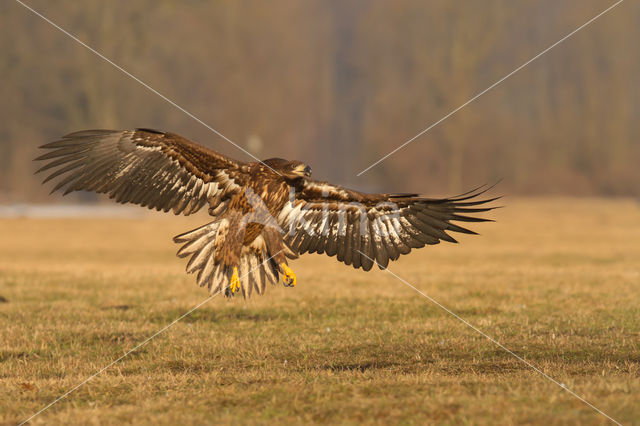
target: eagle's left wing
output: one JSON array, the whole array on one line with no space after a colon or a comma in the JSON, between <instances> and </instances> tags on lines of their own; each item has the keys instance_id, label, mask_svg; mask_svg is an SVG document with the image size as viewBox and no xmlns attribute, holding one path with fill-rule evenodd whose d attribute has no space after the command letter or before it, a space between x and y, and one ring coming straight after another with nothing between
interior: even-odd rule
<instances>
[{"instance_id":1,"label":"eagle's left wing","mask_svg":"<svg viewBox=\"0 0 640 426\"><path fill-rule=\"evenodd\" d=\"M416 194L367 194L322 182L306 179L298 187L295 195L279 214L278 221L285 234L284 238L288 246L297 254L310 253L325 253L330 256L337 255L338 260L354 267L369 270L376 262L380 268L385 268L390 260L394 260L416 248L442 241L458 242L445 231L473 234L476 233L451 222L482 222L490 220L470 215L494 209L485 205L498 198L477 199L490 188L480 188L456 197L437 199L421 197Z\"/></svg>"}]
</instances>

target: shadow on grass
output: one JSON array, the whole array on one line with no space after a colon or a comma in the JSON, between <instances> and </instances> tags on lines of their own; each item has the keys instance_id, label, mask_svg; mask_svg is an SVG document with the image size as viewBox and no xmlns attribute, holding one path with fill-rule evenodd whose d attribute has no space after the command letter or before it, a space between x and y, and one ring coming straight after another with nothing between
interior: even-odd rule
<instances>
[{"instance_id":1,"label":"shadow on grass","mask_svg":"<svg viewBox=\"0 0 640 426\"><path fill-rule=\"evenodd\" d=\"M293 300L286 301L284 306L280 305L271 307L249 307L245 305L236 305L230 306L218 305L199 309L180 320L187 323L202 322L220 322L232 320L254 322L275 321L279 320L286 321L305 319L312 319L316 321L331 318L338 319L342 318L348 319L356 315L360 317L383 318L388 321L393 321L410 317L417 317L425 319L436 317L441 314L431 306L420 303L415 303L415 299L410 298L393 300L386 298L358 299L348 299L336 298L317 301L312 301L304 306L300 306L297 301ZM149 321L161 324L166 324L189 312L190 306L178 309L174 308L151 314ZM477 314L486 314L484 311Z\"/></svg>"},{"instance_id":2,"label":"shadow on grass","mask_svg":"<svg viewBox=\"0 0 640 426\"><path fill-rule=\"evenodd\" d=\"M13 359L22 360L38 359L46 356L44 352L40 350L34 351L9 350L8 350L0 350L0 362L5 362Z\"/></svg>"},{"instance_id":3,"label":"shadow on grass","mask_svg":"<svg viewBox=\"0 0 640 426\"><path fill-rule=\"evenodd\" d=\"M280 309L271 308L256 310L245 309L242 307L226 307L218 309L200 309L182 318L179 322L190 323L202 322L221 323L228 323L234 321L263 322L281 320L288 320L297 316L300 312L293 312ZM160 324L167 324L175 320L185 314L189 309L186 308L182 310L173 309L157 313L150 317L149 321Z\"/></svg>"},{"instance_id":4,"label":"shadow on grass","mask_svg":"<svg viewBox=\"0 0 640 426\"><path fill-rule=\"evenodd\" d=\"M395 362L381 359L382 360L373 360L356 363L328 363L315 368L321 370L326 370L334 372L343 372L348 371L364 373L370 371L384 370L391 369L396 369L403 366L403 364L399 362Z\"/></svg>"},{"instance_id":5,"label":"shadow on grass","mask_svg":"<svg viewBox=\"0 0 640 426\"><path fill-rule=\"evenodd\" d=\"M131 305L127 305L123 304L121 305L112 305L104 306L99 309L104 310L111 310L126 311L132 309L132 307Z\"/></svg>"}]
</instances>

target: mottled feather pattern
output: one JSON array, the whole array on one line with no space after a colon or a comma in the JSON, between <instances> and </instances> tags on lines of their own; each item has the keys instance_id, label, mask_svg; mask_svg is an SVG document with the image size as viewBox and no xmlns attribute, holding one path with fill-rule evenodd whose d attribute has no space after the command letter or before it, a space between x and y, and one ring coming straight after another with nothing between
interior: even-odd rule
<instances>
[{"instance_id":1,"label":"mottled feather pattern","mask_svg":"<svg viewBox=\"0 0 640 426\"><path fill-rule=\"evenodd\" d=\"M486 212L494 208L485 206L498 198L477 199L490 188L480 188L457 197L438 199L422 197L412 194L365 194L350 190L324 183L315 182L300 189L300 196L286 206L278 218L286 233L285 240L298 253L325 253L348 265L366 270L372 269L374 259L380 268L386 268L389 262L409 253L413 249L439 243L441 241L458 242L445 231L471 234L475 232L451 222L482 222L490 220L476 217L470 214ZM353 201L345 202L346 197Z\"/></svg>"},{"instance_id":2,"label":"mottled feather pattern","mask_svg":"<svg viewBox=\"0 0 640 426\"><path fill-rule=\"evenodd\" d=\"M197 282L199 286L208 288L211 294L226 292L233 272L232 265L226 265L222 262L215 262L216 252L224 242L228 229L224 220L215 221L175 237L174 242L183 244L176 255L182 258L191 256L186 268L186 273L197 273ZM279 277L278 265L272 258L277 254L270 252L262 237L258 237L248 246L243 247L238 268L243 297L249 297L254 290L259 294L263 294L267 283L277 284Z\"/></svg>"},{"instance_id":3,"label":"mottled feather pattern","mask_svg":"<svg viewBox=\"0 0 640 426\"><path fill-rule=\"evenodd\" d=\"M152 209L189 215L207 206L212 222L175 237L176 242L182 244L177 256L189 258L185 271L196 274L198 285L208 288L211 293L222 292L229 296L235 294L228 289L235 267L238 271L241 292L245 298L256 292L263 295L267 283L277 284L281 273L287 276L288 284L296 283L286 261L304 253L325 254L357 269L370 270L375 263L381 268L415 249L445 241L456 242L451 233L476 234L458 223L482 222L488 220L475 216L493 209L488 204L498 198L481 198L489 188L480 188L457 197L434 199L408 193L386 194L368 194L310 178L311 168L302 162L273 158L259 162L243 163L196 144L176 134L149 129L129 130L91 130L72 133L41 147L48 152L35 159L46 163L37 171L49 173L44 182L56 180L52 192L62 190L64 194L74 191L85 190L103 193L120 203L133 203Z\"/></svg>"},{"instance_id":4,"label":"mottled feather pattern","mask_svg":"<svg viewBox=\"0 0 640 426\"><path fill-rule=\"evenodd\" d=\"M172 209L175 214L192 214L206 205L209 199L218 199L239 189L231 175L233 170L239 170L243 166L178 136L144 129L131 131L94 130L71 133L61 140L41 146L50 151L35 160L48 161L38 172L51 171L45 182L60 177L52 192L64 189L64 195L72 191L85 190L106 194L119 203L133 203L150 208L167 212Z\"/></svg>"}]
</instances>

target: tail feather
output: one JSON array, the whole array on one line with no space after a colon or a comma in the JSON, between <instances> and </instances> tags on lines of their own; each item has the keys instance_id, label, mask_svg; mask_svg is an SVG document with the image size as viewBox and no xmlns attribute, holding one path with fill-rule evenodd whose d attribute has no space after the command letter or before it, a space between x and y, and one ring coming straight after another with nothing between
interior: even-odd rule
<instances>
[{"instance_id":1,"label":"tail feather","mask_svg":"<svg viewBox=\"0 0 640 426\"><path fill-rule=\"evenodd\" d=\"M208 256L211 254L215 240L212 240L201 247L199 252L195 251L189 261L186 267L187 273L192 273L195 271L204 267L206 262L211 259Z\"/></svg>"},{"instance_id":2,"label":"tail feather","mask_svg":"<svg viewBox=\"0 0 640 426\"><path fill-rule=\"evenodd\" d=\"M218 229L220 225L220 221L216 221L179 235L173 238L175 243L186 243L178 251L177 255L182 258L201 250L206 243L214 241L217 234Z\"/></svg>"},{"instance_id":3,"label":"tail feather","mask_svg":"<svg viewBox=\"0 0 640 426\"><path fill-rule=\"evenodd\" d=\"M197 277L197 281L199 286L203 286L207 285L210 290L211 290L212 277L217 277L218 273L217 269L215 268L214 259L213 257L209 257L204 265L199 270Z\"/></svg>"},{"instance_id":4,"label":"tail feather","mask_svg":"<svg viewBox=\"0 0 640 426\"><path fill-rule=\"evenodd\" d=\"M224 242L228 228L224 223L225 219L221 219L174 237L174 241L183 245L178 251L177 255L182 258L190 256L186 269L187 273L197 273L197 282L199 286L208 288L211 294L223 292L229 296L228 288L233 271L233 266L225 265L221 262L215 263L215 255L216 247L220 247ZM264 294L267 283L275 284L279 283L279 267L273 257L277 253L271 253L262 236L258 236L250 245L242 248L238 269L243 297L247 298L255 291L259 294Z\"/></svg>"}]
</instances>

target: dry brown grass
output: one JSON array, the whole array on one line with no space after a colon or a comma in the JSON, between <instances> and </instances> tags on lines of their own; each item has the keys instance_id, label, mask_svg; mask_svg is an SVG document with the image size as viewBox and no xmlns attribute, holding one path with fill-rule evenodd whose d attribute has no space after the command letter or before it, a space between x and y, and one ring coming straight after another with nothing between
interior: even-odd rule
<instances>
[{"instance_id":1,"label":"dry brown grass","mask_svg":"<svg viewBox=\"0 0 640 426\"><path fill-rule=\"evenodd\" d=\"M310 255L292 263L300 281L296 289L268 288L268 295L247 300L218 297L36 418L33 423L262 423L274 420L282 422L374 423L601 424L607 420L386 273L355 271L325 257ZM640 417L640 208L632 201L555 199L547 200L506 200L507 208L492 215L499 223L479 226L482 237L461 237L461 245L444 244L422 250L391 265L392 270L623 423L637 422ZM207 297L184 272L184 260L176 259L171 237L199 224L205 219L151 215L142 219L0 220L0 297L1 340L0 353L0 422L15 423L26 418Z\"/></svg>"}]
</instances>

